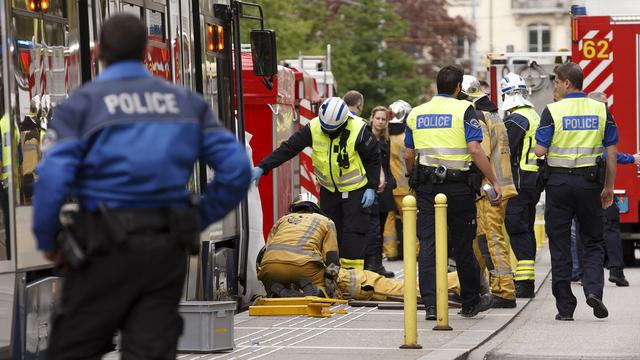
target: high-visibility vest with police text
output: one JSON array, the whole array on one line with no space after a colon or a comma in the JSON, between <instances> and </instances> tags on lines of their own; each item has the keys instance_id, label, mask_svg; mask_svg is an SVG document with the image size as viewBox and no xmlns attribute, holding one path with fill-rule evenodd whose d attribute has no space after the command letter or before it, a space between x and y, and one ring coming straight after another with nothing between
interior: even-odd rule
<instances>
[{"instance_id":1,"label":"high-visibility vest with police text","mask_svg":"<svg viewBox=\"0 0 640 360\"><path fill-rule=\"evenodd\" d=\"M548 165L554 167L577 168L595 166L597 157L602 156L603 152L603 140L607 115L606 114L606 105L590 98L566 98L555 103L549 104L548 108L554 121L554 134L548 151L547 160Z\"/></svg>"},{"instance_id":2,"label":"high-visibility vest with police text","mask_svg":"<svg viewBox=\"0 0 640 360\"><path fill-rule=\"evenodd\" d=\"M451 169L468 170L471 157L467 147L464 124L464 115L471 103L453 98L441 96L436 96L432 100L413 109L409 115L407 125L412 131L414 146L421 165L436 167L441 165Z\"/></svg>"},{"instance_id":3,"label":"high-visibility vest with police text","mask_svg":"<svg viewBox=\"0 0 640 360\"><path fill-rule=\"evenodd\" d=\"M332 139L327 134L322 131L319 118L316 117L310 121L310 128L312 136L312 161L315 175L317 180L323 187L332 192L347 192L356 190L364 187L367 183L366 171L361 160L360 156L355 147L358 136L366 124L363 120L357 117L350 117L346 126L338 136ZM345 142L342 137L349 132ZM340 157L342 161L338 161Z\"/></svg>"},{"instance_id":4,"label":"high-visibility vest with police text","mask_svg":"<svg viewBox=\"0 0 640 360\"><path fill-rule=\"evenodd\" d=\"M534 109L530 107L520 107L513 110L513 113L518 114L526 118L529 123L529 127L523 139L519 164L520 169L527 171L538 172L537 157L534 150L536 144L535 135L540 122L540 117Z\"/></svg>"}]
</instances>

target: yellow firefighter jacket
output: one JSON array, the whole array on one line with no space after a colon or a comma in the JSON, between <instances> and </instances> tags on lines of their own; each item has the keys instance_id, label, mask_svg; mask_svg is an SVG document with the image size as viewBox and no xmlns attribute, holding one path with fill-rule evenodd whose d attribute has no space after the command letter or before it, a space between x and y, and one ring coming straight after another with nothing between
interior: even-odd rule
<instances>
[{"instance_id":1,"label":"yellow firefighter jacket","mask_svg":"<svg viewBox=\"0 0 640 360\"><path fill-rule=\"evenodd\" d=\"M482 111L484 119L481 123L483 135L483 140L481 143L482 148L487 155L500 185L503 199L504 200L517 196L517 191L513 181L510 160L510 150L506 128L502 120L498 114ZM489 181L485 178L483 178L483 185ZM483 192L480 196L485 196Z\"/></svg>"},{"instance_id":2,"label":"yellow firefighter jacket","mask_svg":"<svg viewBox=\"0 0 640 360\"><path fill-rule=\"evenodd\" d=\"M405 153L406 149L404 143L405 137L405 133L403 132L396 135L390 135L390 170L397 183L397 187L393 191L393 196L404 196L410 194L410 189L409 189L405 159Z\"/></svg>"},{"instance_id":3,"label":"yellow firefighter jacket","mask_svg":"<svg viewBox=\"0 0 640 360\"><path fill-rule=\"evenodd\" d=\"M261 265L263 266L270 263L286 263L301 266L310 262L317 262L326 263L326 254L331 251L338 252L335 224L330 219L322 215L314 213L290 213L280 218L270 231Z\"/></svg>"}]
</instances>

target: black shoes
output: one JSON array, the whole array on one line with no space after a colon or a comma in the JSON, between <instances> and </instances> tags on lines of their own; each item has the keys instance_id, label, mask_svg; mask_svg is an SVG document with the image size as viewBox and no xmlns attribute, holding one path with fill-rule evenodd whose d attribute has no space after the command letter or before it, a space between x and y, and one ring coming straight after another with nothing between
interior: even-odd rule
<instances>
[{"instance_id":1,"label":"black shoes","mask_svg":"<svg viewBox=\"0 0 640 360\"><path fill-rule=\"evenodd\" d=\"M559 313L555 316L555 320L562 321L573 321L573 315L569 314L564 315Z\"/></svg>"},{"instance_id":2,"label":"black shoes","mask_svg":"<svg viewBox=\"0 0 640 360\"><path fill-rule=\"evenodd\" d=\"M426 306L426 315L425 320L432 321L433 321L437 320L436 309L436 307L432 305L430 306Z\"/></svg>"},{"instance_id":3,"label":"black shoes","mask_svg":"<svg viewBox=\"0 0 640 360\"><path fill-rule=\"evenodd\" d=\"M302 290L303 294L302 296L311 296L324 297L324 295L310 280L306 278L303 278L298 281L298 285L301 290Z\"/></svg>"},{"instance_id":4,"label":"black shoes","mask_svg":"<svg viewBox=\"0 0 640 360\"><path fill-rule=\"evenodd\" d=\"M607 279L611 282L616 284L616 286L623 287L628 287L629 285L629 283L624 275L625 274L620 274L620 276L615 276L617 275L610 274L609 279Z\"/></svg>"},{"instance_id":5,"label":"black shoes","mask_svg":"<svg viewBox=\"0 0 640 360\"><path fill-rule=\"evenodd\" d=\"M596 318L600 318L600 319L608 317L608 311L606 307L603 303L599 298L592 294L588 294L586 301L587 305L593 308L593 313Z\"/></svg>"},{"instance_id":6,"label":"black shoes","mask_svg":"<svg viewBox=\"0 0 640 360\"><path fill-rule=\"evenodd\" d=\"M364 270L372 271L387 278L394 278L395 276L394 272L387 271L384 267L382 263L382 253L376 255L370 256L365 259L365 265Z\"/></svg>"},{"instance_id":7,"label":"black shoes","mask_svg":"<svg viewBox=\"0 0 640 360\"><path fill-rule=\"evenodd\" d=\"M515 283L516 293L516 297L519 298L534 298L535 296L535 284L534 280L525 280L521 281L516 281Z\"/></svg>"},{"instance_id":8,"label":"black shoes","mask_svg":"<svg viewBox=\"0 0 640 360\"><path fill-rule=\"evenodd\" d=\"M493 303L492 308L515 308L516 306L516 300L514 299L507 299L493 295Z\"/></svg>"},{"instance_id":9,"label":"black shoes","mask_svg":"<svg viewBox=\"0 0 640 360\"><path fill-rule=\"evenodd\" d=\"M274 297L284 298L295 297L299 297L303 296L300 292L284 286L282 283L273 283L270 289L273 296Z\"/></svg>"},{"instance_id":10,"label":"black shoes","mask_svg":"<svg viewBox=\"0 0 640 360\"><path fill-rule=\"evenodd\" d=\"M461 311L457 313L463 317L474 317L480 312L486 311L492 307L494 299L492 294L485 294L480 296L480 301L475 305L471 307L467 308L463 307Z\"/></svg>"}]
</instances>

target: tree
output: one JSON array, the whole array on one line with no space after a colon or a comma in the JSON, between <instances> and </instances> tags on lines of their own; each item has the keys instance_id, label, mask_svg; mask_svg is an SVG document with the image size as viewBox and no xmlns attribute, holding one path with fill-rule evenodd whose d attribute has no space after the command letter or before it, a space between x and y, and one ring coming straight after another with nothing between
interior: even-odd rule
<instances>
[{"instance_id":1,"label":"tree","mask_svg":"<svg viewBox=\"0 0 640 360\"><path fill-rule=\"evenodd\" d=\"M392 7L383 0L321 0L317 1L299 0L282 1L278 0L257 0L263 6L266 27L276 30L278 58L296 58L300 52L310 55L324 54L326 44L332 44L332 70L338 84L339 96L351 89L356 89L365 95L365 108L363 115L367 116L371 108L378 105L388 105L399 98L416 105L423 96L426 80L416 74L415 59L406 53L401 45L407 34L407 27L404 20L400 18Z\"/></svg>"},{"instance_id":2,"label":"tree","mask_svg":"<svg viewBox=\"0 0 640 360\"><path fill-rule=\"evenodd\" d=\"M386 0L394 5L396 10L401 17L407 21L409 28L407 35L400 43L406 51L414 54L420 61L419 73L425 75L430 78L434 78L438 70L445 65L456 63L464 66L469 70L469 63L459 60L457 41L464 40L475 41L475 29L459 16L454 18L448 15L446 9L447 0ZM426 57L422 54L430 54Z\"/></svg>"}]
</instances>

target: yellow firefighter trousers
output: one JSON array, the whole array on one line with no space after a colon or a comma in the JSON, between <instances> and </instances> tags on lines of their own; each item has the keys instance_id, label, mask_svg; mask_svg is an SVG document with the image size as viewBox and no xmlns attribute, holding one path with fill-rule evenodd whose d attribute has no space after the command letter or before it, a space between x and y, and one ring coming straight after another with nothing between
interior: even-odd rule
<instances>
[{"instance_id":1,"label":"yellow firefighter trousers","mask_svg":"<svg viewBox=\"0 0 640 360\"><path fill-rule=\"evenodd\" d=\"M507 200L503 200L500 206L492 206L486 197L484 197L476 201L477 213L477 235L474 241L474 252L481 269L486 269L489 274L489 282L491 293L496 296L506 299L515 300L515 289L513 272L511 264L510 249L510 245L504 235L503 228L507 203Z\"/></svg>"},{"instance_id":2,"label":"yellow firefighter trousers","mask_svg":"<svg viewBox=\"0 0 640 360\"><path fill-rule=\"evenodd\" d=\"M402 209L402 201L405 195L394 195L394 199L396 206L397 212L389 212L385 223L383 235L383 252L387 258L397 258L403 256L399 252L398 246L400 241L398 238L398 232L396 228L396 216L398 216L402 219L403 214ZM416 240L416 257L419 252L419 242Z\"/></svg>"},{"instance_id":3,"label":"yellow firefighter trousers","mask_svg":"<svg viewBox=\"0 0 640 360\"><path fill-rule=\"evenodd\" d=\"M400 280L389 279L374 272L358 269L345 269L341 268L338 276L337 285L344 299L367 300L373 300L382 301L386 300L388 296L403 297L404 282Z\"/></svg>"},{"instance_id":4,"label":"yellow firefighter trousers","mask_svg":"<svg viewBox=\"0 0 640 360\"><path fill-rule=\"evenodd\" d=\"M290 283L294 283L304 278L309 279L315 286L326 294L326 289L324 277L324 266L317 262L308 262L302 266L288 263L270 263L262 265L258 272L258 279L262 281L267 291L269 291L273 283L281 283L285 285Z\"/></svg>"}]
</instances>

